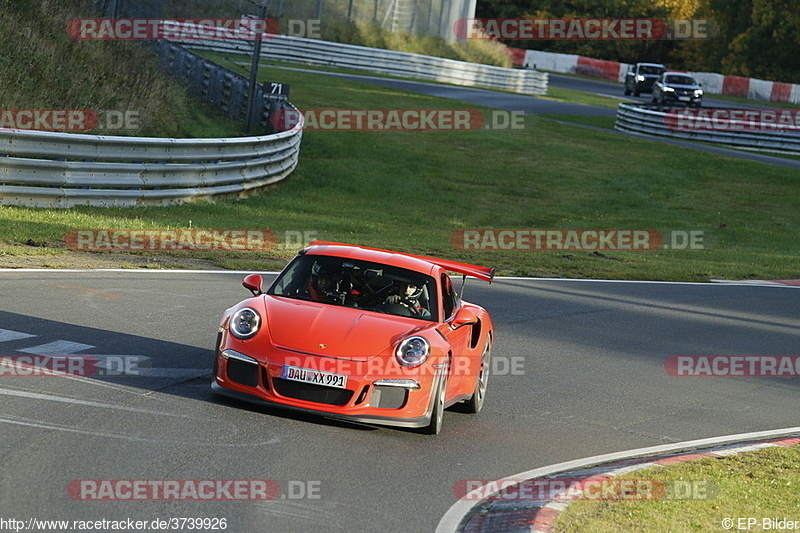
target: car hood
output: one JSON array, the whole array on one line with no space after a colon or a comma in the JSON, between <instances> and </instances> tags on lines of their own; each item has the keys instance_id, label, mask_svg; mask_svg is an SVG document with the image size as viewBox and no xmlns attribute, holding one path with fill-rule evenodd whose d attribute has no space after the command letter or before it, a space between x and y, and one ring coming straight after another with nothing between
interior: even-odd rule
<instances>
[{"instance_id":1,"label":"car hood","mask_svg":"<svg viewBox=\"0 0 800 533\"><path fill-rule=\"evenodd\" d=\"M672 83L667 83L666 86L676 89L695 90L701 89L701 87L697 85L676 84Z\"/></svg>"},{"instance_id":2,"label":"car hood","mask_svg":"<svg viewBox=\"0 0 800 533\"><path fill-rule=\"evenodd\" d=\"M417 319L393 316L351 308L275 296L265 296L264 301L268 328L272 343L279 348L306 353L353 360L367 360L395 345L401 338L425 328Z\"/></svg>"}]
</instances>

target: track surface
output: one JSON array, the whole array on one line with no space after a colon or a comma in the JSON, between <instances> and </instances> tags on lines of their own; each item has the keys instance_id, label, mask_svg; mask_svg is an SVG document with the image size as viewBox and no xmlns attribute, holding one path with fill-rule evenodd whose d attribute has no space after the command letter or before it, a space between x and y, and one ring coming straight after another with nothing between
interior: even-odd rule
<instances>
[{"instance_id":1,"label":"track surface","mask_svg":"<svg viewBox=\"0 0 800 533\"><path fill-rule=\"evenodd\" d=\"M383 78L372 76L346 74L291 67L271 67L278 69L310 72L388 86L422 94L528 114L552 115L615 116L617 110L610 108L553 101L531 96L480 89L421 82ZM744 151L664 137L648 136L569 123L571 127L580 127L600 129L604 132L629 137L645 138L658 142L695 150L700 150L742 159L791 168L800 168L800 160L772 156L765 153ZM639 97L623 97L622 85L611 82L590 80L550 74L550 85L611 96L619 97L621 102L648 103L651 95L645 94ZM706 102L706 106L734 108L759 108L763 106L725 102L708 98Z\"/></svg>"},{"instance_id":2,"label":"track surface","mask_svg":"<svg viewBox=\"0 0 800 533\"><path fill-rule=\"evenodd\" d=\"M555 87L571 89L589 93L618 98L622 101L644 103L652 103L652 93L643 93L638 97L624 95L624 83L597 79L597 80L554 74L548 76L549 84ZM704 98L704 107L714 107L744 109L763 109L764 105L728 101L715 98L708 94Z\"/></svg>"},{"instance_id":3,"label":"track surface","mask_svg":"<svg viewBox=\"0 0 800 533\"><path fill-rule=\"evenodd\" d=\"M698 438L799 425L800 398L797 379L753 378L684 378L668 376L661 365L669 355L800 355L799 292L792 288L750 286L503 279L490 285L468 281L465 297L490 309L496 324L495 366L484 411L477 415L446 412L444 433L434 438L405 431L328 421L214 398L209 391L210 365L217 321L224 309L248 295L238 273L1 271L0 280L0 355L59 350L72 353L140 356L143 367L151 364L153 377L0 377L0 451L0 511L8 518L99 519L197 517L227 518L230 531L431 531L454 501L453 485L461 479L496 479L541 466L603 453ZM65 490L71 481L83 479L268 479L277 482L285 496L298 495L303 485L315 498L223 502L74 501Z\"/></svg>"}]
</instances>

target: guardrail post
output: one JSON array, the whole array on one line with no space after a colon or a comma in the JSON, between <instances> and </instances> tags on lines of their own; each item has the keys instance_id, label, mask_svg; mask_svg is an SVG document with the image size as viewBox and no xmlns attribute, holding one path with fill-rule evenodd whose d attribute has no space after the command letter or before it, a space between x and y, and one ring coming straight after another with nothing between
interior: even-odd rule
<instances>
[{"instance_id":1,"label":"guardrail post","mask_svg":"<svg viewBox=\"0 0 800 533\"><path fill-rule=\"evenodd\" d=\"M259 31L255 38L253 53L250 72L246 120L245 129L245 133L251 133L253 125L254 114L258 108L262 108L263 104L257 106L256 97L256 89L262 42L262 33ZM259 20L264 20L266 14L267 4L269 0L262 0L258 16Z\"/></svg>"}]
</instances>

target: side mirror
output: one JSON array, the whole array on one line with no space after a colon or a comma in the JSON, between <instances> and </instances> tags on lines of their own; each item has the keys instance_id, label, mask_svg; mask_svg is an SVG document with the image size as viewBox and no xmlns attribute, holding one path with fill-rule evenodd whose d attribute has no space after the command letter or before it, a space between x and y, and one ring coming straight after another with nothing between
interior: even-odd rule
<instances>
[{"instance_id":1,"label":"side mirror","mask_svg":"<svg viewBox=\"0 0 800 533\"><path fill-rule=\"evenodd\" d=\"M262 294L261 288L263 283L263 279L261 275L255 274L250 274L243 279L242 285L253 293L254 297Z\"/></svg>"},{"instance_id":2,"label":"side mirror","mask_svg":"<svg viewBox=\"0 0 800 533\"><path fill-rule=\"evenodd\" d=\"M466 308L461 308L456 314L451 322L451 326L453 329L457 329L463 326L468 325L473 325L478 323L478 319L476 315L470 310Z\"/></svg>"}]
</instances>

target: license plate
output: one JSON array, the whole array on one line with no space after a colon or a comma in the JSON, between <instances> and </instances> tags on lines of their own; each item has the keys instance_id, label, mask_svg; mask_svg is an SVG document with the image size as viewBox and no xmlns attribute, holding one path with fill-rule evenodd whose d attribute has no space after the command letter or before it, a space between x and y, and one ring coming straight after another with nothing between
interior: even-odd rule
<instances>
[{"instance_id":1,"label":"license plate","mask_svg":"<svg viewBox=\"0 0 800 533\"><path fill-rule=\"evenodd\" d=\"M690 97L686 96L680 96L678 97L680 101L689 101L690 99Z\"/></svg>"},{"instance_id":2,"label":"license plate","mask_svg":"<svg viewBox=\"0 0 800 533\"><path fill-rule=\"evenodd\" d=\"M317 370L300 368L288 365L282 367L281 377L284 379L325 386L344 389L347 383L347 375Z\"/></svg>"}]
</instances>

